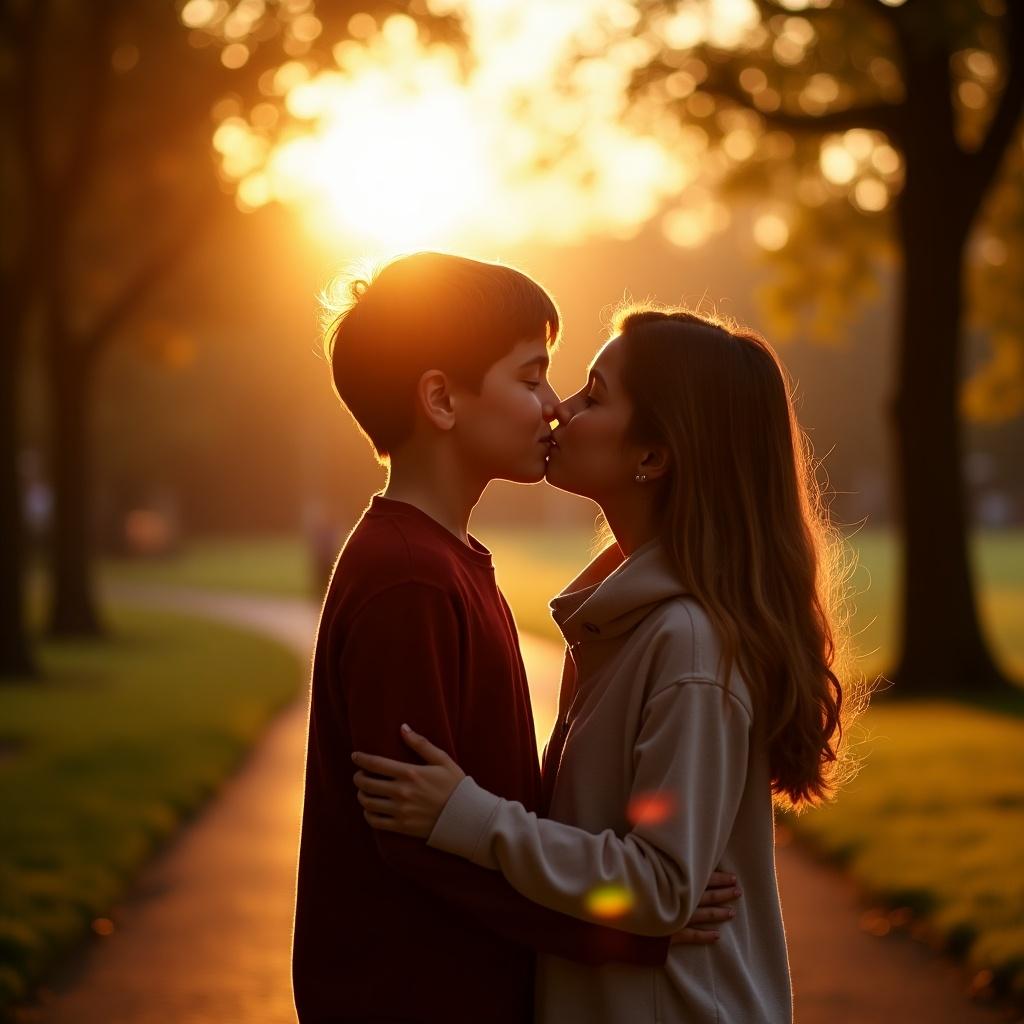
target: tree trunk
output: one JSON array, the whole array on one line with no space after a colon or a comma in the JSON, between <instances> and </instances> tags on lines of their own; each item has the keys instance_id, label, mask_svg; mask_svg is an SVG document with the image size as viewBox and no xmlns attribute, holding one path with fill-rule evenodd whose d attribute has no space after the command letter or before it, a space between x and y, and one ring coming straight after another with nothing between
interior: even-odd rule
<instances>
[{"instance_id":1,"label":"tree trunk","mask_svg":"<svg viewBox=\"0 0 1024 1024\"><path fill-rule=\"evenodd\" d=\"M63 637L97 636L103 632L94 591L93 568L94 547L92 437L89 416L92 369L75 351L73 343L61 346L62 355L50 369L51 424L51 467L54 489L54 516L51 549L51 604L49 622L51 633Z\"/></svg>"},{"instance_id":2,"label":"tree trunk","mask_svg":"<svg viewBox=\"0 0 1024 1024\"><path fill-rule=\"evenodd\" d=\"M951 155L921 139L906 148L907 176L897 211L904 259L900 316L901 344L898 358L897 389L892 411L897 485L897 511L902 544L902 644L894 674L897 695L992 691L1010 685L993 660L979 621L968 544L968 510L962 474L962 449L958 407L960 381L964 251L971 221Z\"/></svg>"},{"instance_id":3,"label":"tree trunk","mask_svg":"<svg viewBox=\"0 0 1024 1024\"><path fill-rule=\"evenodd\" d=\"M5 330L5 336L0 338L0 539L0 665L0 678L24 677L36 674L26 624L25 538L18 467L19 447L19 428L17 390L20 379L21 323L8 309L13 321Z\"/></svg>"}]
</instances>

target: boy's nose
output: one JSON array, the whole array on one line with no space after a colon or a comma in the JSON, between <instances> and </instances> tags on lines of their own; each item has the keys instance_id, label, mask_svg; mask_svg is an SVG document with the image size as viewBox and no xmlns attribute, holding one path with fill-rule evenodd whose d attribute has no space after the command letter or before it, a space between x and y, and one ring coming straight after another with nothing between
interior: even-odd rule
<instances>
[{"instance_id":1,"label":"boy's nose","mask_svg":"<svg viewBox=\"0 0 1024 1024\"><path fill-rule=\"evenodd\" d=\"M570 405L568 401L557 401L549 408L545 407L545 415L547 423L557 420L558 426L564 426L572 417L573 413Z\"/></svg>"},{"instance_id":2,"label":"boy's nose","mask_svg":"<svg viewBox=\"0 0 1024 1024\"><path fill-rule=\"evenodd\" d=\"M563 427L575 416L575 411L572 407L572 398L567 398L563 401L556 401L554 407L548 420L549 424L552 420L558 420L558 426Z\"/></svg>"},{"instance_id":3,"label":"boy's nose","mask_svg":"<svg viewBox=\"0 0 1024 1024\"><path fill-rule=\"evenodd\" d=\"M564 412L564 405L552 388L548 386L542 402L542 412L545 422L550 424L553 420L558 419L560 423L565 421L563 420Z\"/></svg>"}]
</instances>

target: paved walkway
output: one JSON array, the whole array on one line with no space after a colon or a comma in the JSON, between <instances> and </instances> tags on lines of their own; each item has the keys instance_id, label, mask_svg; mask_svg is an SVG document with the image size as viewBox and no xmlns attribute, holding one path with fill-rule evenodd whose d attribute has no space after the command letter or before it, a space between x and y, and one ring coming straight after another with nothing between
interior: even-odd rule
<instances>
[{"instance_id":1,"label":"paved walkway","mask_svg":"<svg viewBox=\"0 0 1024 1024\"><path fill-rule=\"evenodd\" d=\"M248 761L199 818L142 877L116 915L113 935L96 942L55 984L45 1000L23 1018L48 1024L295 1024L289 981L289 953L306 718L305 698L281 715ZM816 864L794 846L785 843L777 851L799 1024L986 1024L1007 1018L967 1002L961 971L903 936L876 938L860 929L863 907L852 884L832 870ZM268 634L295 650L306 672L317 613L308 602L202 593L147 591L136 595L151 604L178 607ZM545 640L525 637L523 650L542 727L550 721L560 670L560 650Z\"/></svg>"}]
</instances>

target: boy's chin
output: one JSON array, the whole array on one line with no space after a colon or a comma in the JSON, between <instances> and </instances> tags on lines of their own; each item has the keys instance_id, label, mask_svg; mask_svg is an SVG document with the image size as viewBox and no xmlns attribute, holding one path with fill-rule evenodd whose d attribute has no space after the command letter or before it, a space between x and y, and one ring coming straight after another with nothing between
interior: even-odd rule
<instances>
[{"instance_id":1,"label":"boy's chin","mask_svg":"<svg viewBox=\"0 0 1024 1024\"><path fill-rule=\"evenodd\" d=\"M545 479L545 471L543 467L537 470L527 470L520 472L506 475L504 478L512 482L522 484L537 484Z\"/></svg>"},{"instance_id":2,"label":"boy's chin","mask_svg":"<svg viewBox=\"0 0 1024 1024\"><path fill-rule=\"evenodd\" d=\"M541 460L532 464L525 463L512 467L507 467L494 473L493 479L500 479L519 484L536 484L545 479L546 463Z\"/></svg>"}]
</instances>

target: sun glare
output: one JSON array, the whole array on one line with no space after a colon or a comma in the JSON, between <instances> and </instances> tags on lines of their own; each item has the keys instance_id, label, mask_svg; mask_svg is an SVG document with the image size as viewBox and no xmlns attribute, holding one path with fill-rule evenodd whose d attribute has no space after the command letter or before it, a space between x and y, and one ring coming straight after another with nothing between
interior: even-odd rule
<instances>
[{"instance_id":1,"label":"sun glare","mask_svg":"<svg viewBox=\"0 0 1024 1024\"><path fill-rule=\"evenodd\" d=\"M279 201L298 210L318 240L332 249L378 257L423 247L485 249L532 242L574 244L594 235L629 238L660 213L663 233L675 245L696 249L731 222L729 208L712 196L716 181L732 168L771 148L755 113L725 110L718 113L723 140L713 152L700 124L680 124L677 116L631 108L626 95L633 74L665 45L738 45L760 26L753 0L711 0L705 9L686 4L651 33L628 34L637 12L622 0L430 0L429 8L457 11L466 21L469 53L426 41L413 18L395 13L381 20L362 13L350 22L351 37L332 46L334 66L320 69L297 57L259 79L266 97L246 112L237 97L224 99L213 140L225 181L233 185L243 210ZM890 182L899 172L890 149L867 132L831 138L821 152L820 174L828 186L846 185L859 209L874 211L886 206ZM697 90L699 59L666 79L665 90L697 118L715 113L714 100ZM756 241L769 251L785 245L789 227L776 216L758 221ZM808 20L787 16L785 36L801 54L815 34ZM205 0L190 0L181 13L185 25L207 22L215 6ZM584 39L601 56L578 61L566 75L565 59ZM763 75L749 69L741 84L758 98L768 94ZM817 75L814 102L832 99L834 81ZM792 0L793 11L812 4Z\"/></svg>"},{"instance_id":2,"label":"sun glare","mask_svg":"<svg viewBox=\"0 0 1024 1024\"><path fill-rule=\"evenodd\" d=\"M344 236L359 244L377 243L385 247L407 247L441 243L480 214L495 187L488 174L485 131L476 122L469 95L439 75L429 56L407 64L401 77L380 69L367 70L351 80L340 75L325 76L299 86L289 97L289 107L296 116L317 120L316 131L283 144L271 155L266 172L273 179L291 179L300 184L306 205L322 230Z\"/></svg>"},{"instance_id":3,"label":"sun glare","mask_svg":"<svg viewBox=\"0 0 1024 1024\"><path fill-rule=\"evenodd\" d=\"M250 210L276 200L299 208L312 231L325 243L376 255L412 248L517 244L529 240L575 242L595 231L622 237L635 233L685 181L678 158L650 136L625 124L622 86L640 52L623 50L571 94L550 89L550 79L572 36L596 16L592 0L551 8L508 0L464 0L470 21L474 59L465 73L455 52L445 45L426 45L411 18L395 14L378 23L368 16L359 25L359 37L334 46L335 68L315 72L297 60L279 68L268 87L283 99L291 119L284 135L275 137L271 104L257 104L246 119L239 110L227 111L213 137L224 177L235 184L238 205Z\"/></svg>"}]
</instances>

